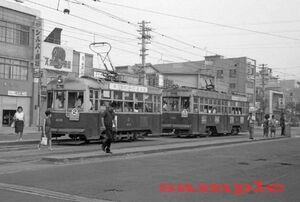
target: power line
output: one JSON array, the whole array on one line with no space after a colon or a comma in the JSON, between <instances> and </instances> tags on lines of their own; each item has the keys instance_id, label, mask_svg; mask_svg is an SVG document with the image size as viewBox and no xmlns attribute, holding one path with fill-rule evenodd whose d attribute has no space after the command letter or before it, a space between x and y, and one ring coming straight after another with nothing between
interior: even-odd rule
<instances>
[{"instance_id":1,"label":"power line","mask_svg":"<svg viewBox=\"0 0 300 202\"><path fill-rule=\"evenodd\" d=\"M68 13L70 14L67 14L75 18L88 22L99 25L100 26L104 27L108 29L116 31L132 36L137 37L137 35L121 30L107 25L102 24L98 22L84 18L73 14ZM30 0L23 0L25 1L42 7L56 11L58 11L63 12L60 10L58 10L49 6L42 4L34 2Z\"/></svg>"},{"instance_id":2,"label":"power line","mask_svg":"<svg viewBox=\"0 0 300 202\"><path fill-rule=\"evenodd\" d=\"M116 3L108 2L97 0L95 0L101 3L107 4L115 6L127 8L140 11L151 13L155 14L160 15L171 17L179 19L187 20L197 22L208 24L221 27L239 30L250 32L258 34L267 35L279 38L294 40L300 41L300 39L286 36L269 33L255 30L252 30L235 26L218 23L204 20L194 18L181 16L172 14L165 13L148 9L139 8Z\"/></svg>"}]
</instances>

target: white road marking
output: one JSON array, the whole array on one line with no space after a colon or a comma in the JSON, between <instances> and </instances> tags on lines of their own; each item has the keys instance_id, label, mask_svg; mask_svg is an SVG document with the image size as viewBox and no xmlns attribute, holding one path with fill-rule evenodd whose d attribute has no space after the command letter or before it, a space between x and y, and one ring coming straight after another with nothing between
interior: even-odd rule
<instances>
[{"instance_id":1,"label":"white road marking","mask_svg":"<svg viewBox=\"0 0 300 202\"><path fill-rule=\"evenodd\" d=\"M59 192L57 192L45 189L32 187L28 186L17 185L4 183L0 183L0 189L14 192L22 193L44 197L62 200L68 201L83 202L113 202L109 200L96 199L88 198L75 195L68 194Z\"/></svg>"}]
</instances>

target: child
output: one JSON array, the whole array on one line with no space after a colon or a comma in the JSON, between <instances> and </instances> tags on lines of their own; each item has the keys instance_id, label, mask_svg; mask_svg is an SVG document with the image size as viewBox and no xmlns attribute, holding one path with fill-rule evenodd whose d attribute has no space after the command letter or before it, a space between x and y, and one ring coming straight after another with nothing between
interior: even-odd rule
<instances>
[{"instance_id":1,"label":"child","mask_svg":"<svg viewBox=\"0 0 300 202\"><path fill-rule=\"evenodd\" d=\"M270 121L270 129L271 131L270 136L271 138L273 133L275 138L276 130L276 120L273 114L272 117Z\"/></svg>"},{"instance_id":2,"label":"child","mask_svg":"<svg viewBox=\"0 0 300 202\"><path fill-rule=\"evenodd\" d=\"M266 114L265 117L265 119L263 123L263 137L268 137L269 129L269 114Z\"/></svg>"},{"instance_id":3,"label":"child","mask_svg":"<svg viewBox=\"0 0 300 202\"><path fill-rule=\"evenodd\" d=\"M43 132L41 138L41 140L43 136L46 136L47 138L47 143L49 150L52 150L52 142L51 138L52 140L51 127L51 112L52 111L48 110L45 112L46 118L44 120L43 128ZM41 141L38 145L38 149L40 149L41 143Z\"/></svg>"}]
</instances>

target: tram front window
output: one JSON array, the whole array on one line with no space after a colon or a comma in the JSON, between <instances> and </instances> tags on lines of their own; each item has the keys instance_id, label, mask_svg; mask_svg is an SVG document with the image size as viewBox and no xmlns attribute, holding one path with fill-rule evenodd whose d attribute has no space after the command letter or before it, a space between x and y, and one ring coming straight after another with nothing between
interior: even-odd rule
<instances>
[{"instance_id":1,"label":"tram front window","mask_svg":"<svg viewBox=\"0 0 300 202\"><path fill-rule=\"evenodd\" d=\"M72 109L75 108L79 109L83 109L84 99L83 92L68 92L68 109Z\"/></svg>"},{"instance_id":2,"label":"tram front window","mask_svg":"<svg viewBox=\"0 0 300 202\"><path fill-rule=\"evenodd\" d=\"M65 93L62 91L56 91L55 94L54 108L55 110L59 110L64 109L65 103Z\"/></svg>"},{"instance_id":3,"label":"tram front window","mask_svg":"<svg viewBox=\"0 0 300 202\"><path fill-rule=\"evenodd\" d=\"M47 95L47 107L48 109L52 107L53 105L53 92L48 92Z\"/></svg>"},{"instance_id":4,"label":"tram front window","mask_svg":"<svg viewBox=\"0 0 300 202\"><path fill-rule=\"evenodd\" d=\"M189 111L190 101L189 103L189 98L185 97L182 97L181 100L181 109L185 109Z\"/></svg>"}]
</instances>

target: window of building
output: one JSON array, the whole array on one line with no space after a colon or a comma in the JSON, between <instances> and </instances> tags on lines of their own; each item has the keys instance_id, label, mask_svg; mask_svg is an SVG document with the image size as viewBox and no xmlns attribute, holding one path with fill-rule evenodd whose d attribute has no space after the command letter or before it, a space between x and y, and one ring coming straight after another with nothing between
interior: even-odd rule
<instances>
[{"instance_id":1,"label":"window of building","mask_svg":"<svg viewBox=\"0 0 300 202\"><path fill-rule=\"evenodd\" d=\"M223 70L217 70L217 78L223 78Z\"/></svg>"},{"instance_id":2,"label":"window of building","mask_svg":"<svg viewBox=\"0 0 300 202\"><path fill-rule=\"evenodd\" d=\"M229 85L230 89L235 89L236 88L236 84L234 83L230 83Z\"/></svg>"},{"instance_id":3,"label":"window of building","mask_svg":"<svg viewBox=\"0 0 300 202\"><path fill-rule=\"evenodd\" d=\"M29 35L30 27L28 26L21 25L8 22L0 20L0 41L8 43L13 43L13 44L29 46Z\"/></svg>"},{"instance_id":4,"label":"window of building","mask_svg":"<svg viewBox=\"0 0 300 202\"><path fill-rule=\"evenodd\" d=\"M237 73L236 69L230 69L229 76L232 78L236 78L237 77Z\"/></svg>"},{"instance_id":5,"label":"window of building","mask_svg":"<svg viewBox=\"0 0 300 202\"><path fill-rule=\"evenodd\" d=\"M4 79L21 80L27 80L28 78L28 70L29 62L20 60L11 59L0 57L0 78Z\"/></svg>"}]
</instances>

